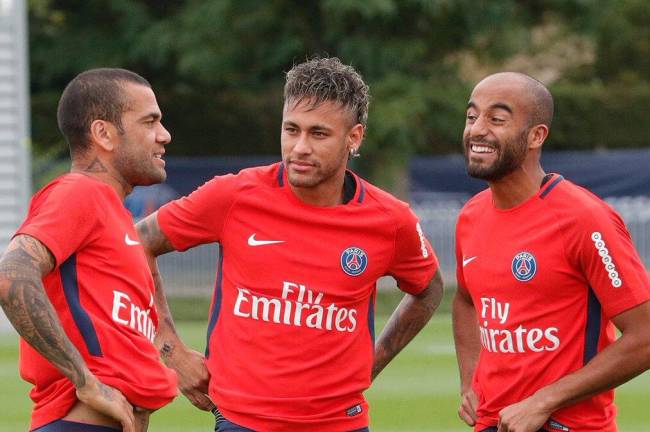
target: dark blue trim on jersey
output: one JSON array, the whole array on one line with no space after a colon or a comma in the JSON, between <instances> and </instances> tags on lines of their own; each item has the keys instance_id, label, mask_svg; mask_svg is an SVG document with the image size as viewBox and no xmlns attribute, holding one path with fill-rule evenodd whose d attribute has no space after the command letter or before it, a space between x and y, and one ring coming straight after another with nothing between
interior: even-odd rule
<instances>
[{"instance_id":1,"label":"dark blue trim on jersey","mask_svg":"<svg viewBox=\"0 0 650 432\"><path fill-rule=\"evenodd\" d=\"M540 195L540 199L544 199L551 191L553 189L564 179L563 176L559 175L558 176Z\"/></svg>"},{"instance_id":2,"label":"dark blue trim on jersey","mask_svg":"<svg viewBox=\"0 0 650 432\"><path fill-rule=\"evenodd\" d=\"M498 430L498 428L496 427L489 427L484 429L483 429L479 432L497 432ZM544 429L540 429L536 432L548 432Z\"/></svg>"},{"instance_id":3,"label":"dark blue trim on jersey","mask_svg":"<svg viewBox=\"0 0 650 432\"><path fill-rule=\"evenodd\" d=\"M587 317L585 337L585 343L583 359L583 364L586 364L597 354L601 327L601 305L592 288L589 286L587 312Z\"/></svg>"},{"instance_id":4,"label":"dark blue trim on jersey","mask_svg":"<svg viewBox=\"0 0 650 432\"><path fill-rule=\"evenodd\" d=\"M280 187L284 187L284 180L283 176L284 170L284 164L282 163L281 162L278 171L277 180Z\"/></svg>"},{"instance_id":5,"label":"dark blue trim on jersey","mask_svg":"<svg viewBox=\"0 0 650 432\"><path fill-rule=\"evenodd\" d=\"M373 345L373 349L374 351L375 337L375 296L374 294L370 296L368 310L368 327L372 341Z\"/></svg>"},{"instance_id":6,"label":"dark blue trim on jersey","mask_svg":"<svg viewBox=\"0 0 650 432\"><path fill-rule=\"evenodd\" d=\"M103 356L95 328L90 317L80 302L76 262L76 254L72 254L60 267L60 271L63 287L65 297L72 316L84 340L89 353L93 356L98 357Z\"/></svg>"},{"instance_id":7,"label":"dark blue trim on jersey","mask_svg":"<svg viewBox=\"0 0 650 432\"><path fill-rule=\"evenodd\" d=\"M106 426L93 425L63 420L57 420L34 430L31 432L119 432L122 430Z\"/></svg>"},{"instance_id":8,"label":"dark blue trim on jersey","mask_svg":"<svg viewBox=\"0 0 650 432\"><path fill-rule=\"evenodd\" d=\"M219 244L219 259L217 269L217 273L215 285L212 309L211 308L209 324L207 330L207 337L205 355L207 359L210 353L209 350L211 336L219 317L222 299L223 251L221 244Z\"/></svg>"},{"instance_id":9,"label":"dark blue trim on jersey","mask_svg":"<svg viewBox=\"0 0 650 432\"><path fill-rule=\"evenodd\" d=\"M362 180L359 177L358 181L360 188L361 189L359 195L358 199L358 203L362 203L364 199L365 195L365 186Z\"/></svg>"}]
</instances>

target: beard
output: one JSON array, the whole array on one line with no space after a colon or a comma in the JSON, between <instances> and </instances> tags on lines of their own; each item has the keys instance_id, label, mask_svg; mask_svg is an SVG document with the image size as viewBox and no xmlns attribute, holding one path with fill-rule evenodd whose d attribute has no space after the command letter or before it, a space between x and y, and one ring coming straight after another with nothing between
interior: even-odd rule
<instances>
[{"instance_id":1,"label":"beard","mask_svg":"<svg viewBox=\"0 0 650 432\"><path fill-rule=\"evenodd\" d=\"M343 150L336 157L329 156L325 159L321 158L309 161L315 165L310 173L302 173L292 170L290 162L292 159L291 155L284 158L284 163L287 170L287 177L289 182L293 187L310 189L315 188L324 183L328 182L340 172L341 168L346 169L348 159L348 155L347 151ZM294 160L300 160L298 157Z\"/></svg>"},{"instance_id":2,"label":"beard","mask_svg":"<svg viewBox=\"0 0 650 432\"><path fill-rule=\"evenodd\" d=\"M142 152L135 153L129 150L134 149L133 142L130 146L126 146L123 140L114 161L114 167L131 187L138 186L147 186L164 182L166 179L166 172L164 168L159 167L154 164L153 156Z\"/></svg>"},{"instance_id":3,"label":"beard","mask_svg":"<svg viewBox=\"0 0 650 432\"><path fill-rule=\"evenodd\" d=\"M521 166L527 155L527 140L528 130L524 130L519 137L509 139L502 143L496 140L473 140L467 136L463 139L466 168L468 175L472 177L488 181L498 181L514 171ZM494 148L497 154L497 159L490 165L472 161L469 155L469 149L472 144L484 144Z\"/></svg>"}]
</instances>

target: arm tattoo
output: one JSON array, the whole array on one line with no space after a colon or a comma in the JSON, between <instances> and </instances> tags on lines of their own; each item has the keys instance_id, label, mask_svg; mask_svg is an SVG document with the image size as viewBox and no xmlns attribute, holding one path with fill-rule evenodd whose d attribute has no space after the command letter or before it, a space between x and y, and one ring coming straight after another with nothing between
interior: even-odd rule
<instances>
[{"instance_id":1,"label":"arm tattoo","mask_svg":"<svg viewBox=\"0 0 650 432\"><path fill-rule=\"evenodd\" d=\"M157 219L157 211L136 224L136 228L142 244L146 252L154 257L156 257L171 251L175 250L171 243L167 238L160 228Z\"/></svg>"},{"instance_id":2,"label":"arm tattoo","mask_svg":"<svg viewBox=\"0 0 650 432\"><path fill-rule=\"evenodd\" d=\"M375 345L375 359L372 372L373 380L381 371L419 332L429 320L439 305L442 297L442 280L438 270L426 289L417 296L406 294L394 312L385 326Z\"/></svg>"},{"instance_id":3,"label":"arm tattoo","mask_svg":"<svg viewBox=\"0 0 650 432\"><path fill-rule=\"evenodd\" d=\"M157 264L156 257L163 254L175 250L170 242L160 228L157 219L157 212L150 215L136 224L136 229L148 260L155 288L155 303L159 318L159 328L156 337L155 343L158 348L162 359L166 361L172 357L176 345L174 342L178 337L170 310L165 295L162 278Z\"/></svg>"},{"instance_id":4,"label":"arm tattoo","mask_svg":"<svg viewBox=\"0 0 650 432\"><path fill-rule=\"evenodd\" d=\"M21 337L53 364L78 387L85 385L85 365L81 356L66 335L43 287L42 277L54 268L55 260L47 248L37 240L25 235L19 235L12 240L7 250L0 260L0 303L5 313Z\"/></svg>"}]
</instances>

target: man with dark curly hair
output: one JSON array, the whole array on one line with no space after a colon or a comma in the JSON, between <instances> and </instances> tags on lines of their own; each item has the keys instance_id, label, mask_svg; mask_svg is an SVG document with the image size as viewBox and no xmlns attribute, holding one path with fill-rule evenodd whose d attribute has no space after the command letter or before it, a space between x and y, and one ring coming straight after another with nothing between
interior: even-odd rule
<instances>
[{"instance_id":1,"label":"man with dark curly hair","mask_svg":"<svg viewBox=\"0 0 650 432\"><path fill-rule=\"evenodd\" d=\"M137 225L158 287L158 307L166 316L156 339L166 364L178 371L181 390L199 408L212 409L217 417L216 431L368 431L368 406L362 394L374 378L425 325L441 300L442 284L434 251L422 233L417 217L406 204L363 180L347 168L348 158L357 156L365 133L369 100L367 85L353 68L334 58L322 58L295 65L287 74L281 132L282 162L212 179L188 196L169 203ZM175 332L158 275L155 256L212 242L219 242L220 254L210 315L205 359L185 346ZM376 342L374 335L374 305L378 278L390 274L406 294Z\"/></svg>"}]
</instances>

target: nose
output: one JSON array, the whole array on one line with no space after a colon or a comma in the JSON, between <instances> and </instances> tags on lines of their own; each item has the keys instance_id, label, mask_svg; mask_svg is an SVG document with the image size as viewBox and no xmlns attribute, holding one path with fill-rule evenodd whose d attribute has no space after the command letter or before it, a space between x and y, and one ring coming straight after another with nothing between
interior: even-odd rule
<instances>
[{"instance_id":1,"label":"nose","mask_svg":"<svg viewBox=\"0 0 650 432\"><path fill-rule=\"evenodd\" d=\"M487 123L482 115L479 115L472 123L468 123L465 130L466 136L471 138L480 137L484 137L488 132Z\"/></svg>"},{"instance_id":2,"label":"nose","mask_svg":"<svg viewBox=\"0 0 650 432\"><path fill-rule=\"evenodd\" d=\"M171 139L171 135L170 133L161 123L160 126L160 130L158 134L158 142L162 144L162 145L166 145L170 143Z\"/></svg>"},{"instance_id":3,"label":"nose","mask_svg":"<svg viewBox=\"0 0 650 432\"><path fill-rule=\"evenodd\" d=\"M310 154L312 150L311 146L309 142L308 135L306 132L302 132L296 139L295 145L293 150L297 153L302 154Z\"/></svg>"}]
</instances>

